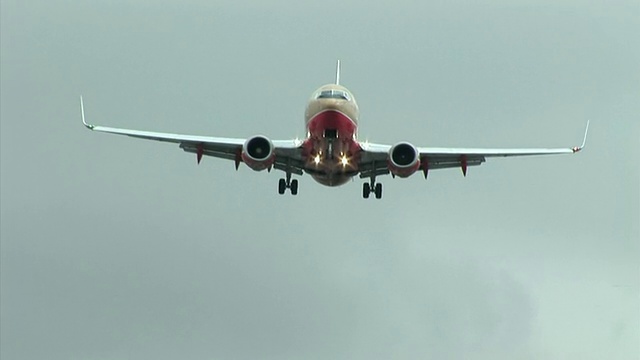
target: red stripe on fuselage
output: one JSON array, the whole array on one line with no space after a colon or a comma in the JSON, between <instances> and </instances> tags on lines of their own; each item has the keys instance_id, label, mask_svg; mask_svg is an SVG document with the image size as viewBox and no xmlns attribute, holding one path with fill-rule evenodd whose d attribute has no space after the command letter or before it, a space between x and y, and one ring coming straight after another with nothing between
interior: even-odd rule
<instances>
[{"instance_id":1,"label":"red stripe on fuselage","mask_svg":"<svg viewBox=\"0 0 640 360\"><path fill-rule=\"evenodd\" d=\"M357 128L357 123L340 111L331 109L320 112L308 120L307 127L310 136L303 145L304 151L307 158L306 167L316 181L328 186L337 186L345 183L356 173L360 146L355 139ZM326 138L324 132L328 129L337 131L335 138ZM321 162L316 164L313 159L320 154ZM348 164L341 164L343 155L348 159ZM328 153L330 148L333 153Z\"/></svg>"},{"instance_id":2,"label":"red stripe on fuselage","mask_svg":"<svg viewBox=\"0 0 640 360\"><path fill-rule=\"evenodd\" d=\"M357 125L356 122L340 111L334 110L324 110L313 116L307 123L307 127L311 137L324 137L324 129L334 129L338 131L338 138L347 139L353 139L357 129Z\"/></svg>"}]
</instances>

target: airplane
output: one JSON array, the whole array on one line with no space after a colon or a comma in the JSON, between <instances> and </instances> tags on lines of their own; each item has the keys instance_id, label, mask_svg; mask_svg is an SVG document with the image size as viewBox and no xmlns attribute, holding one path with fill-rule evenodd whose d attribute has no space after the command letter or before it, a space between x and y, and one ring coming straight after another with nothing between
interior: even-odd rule
<instances>
[{"instance_id":1,"label":"airplane","mask_svg":"<svg viewBox=\"0 0 640 360\"><path fill-rule=\"evenodd\" d=\"M570 154L580 152L585 146L589 123L587 122L582 145L570 148L528 148L516 149L418 147L404 140L393 145L379 144L359 141L357 135L359 116L359 109L354 95L345 87L340 84L340 60L337 61L335 82L322 86L313 92L305 111L306 138L301 140L273 140L263 135L252 136L247 139L175 134L125 129L93 125L86 122L82 95L80 101L82 123L90 130L152 140L175 143L186 152L195 153L198 165L205 155L234 161L236 171L242 162L255 171L276 169L285 172L285 177L278 180L278 194L284 194L288 189L292 195L298 194L298 179L292 179L292 175L309 174L317 183L332 187L343 185L356 176L370 180L363 183L362 195L366 200L372 193L376 199L382 199L382 184L376 180L380 176L390 174L394 177L406 178L421 170L426 180L429 171L447 168L460 168L466 177L468 167L482 164L486 158L541 155Z\"/></svg>"}]
</instances>

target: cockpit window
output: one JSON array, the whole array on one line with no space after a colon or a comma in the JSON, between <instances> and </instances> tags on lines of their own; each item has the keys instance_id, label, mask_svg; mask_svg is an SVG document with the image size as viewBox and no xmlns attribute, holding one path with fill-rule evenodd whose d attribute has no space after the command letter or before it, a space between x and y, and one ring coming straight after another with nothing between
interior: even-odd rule
<instances>
[{"instance_id":1,"label":"cockpit window","mask_svg":"<svg viewBox=\"0 0 640 360\"><path fill-rule=\"evenodd\" d=\"M349 96L345 91L339 90L323 90L315 97L318 99L340 99L348 101L350 101L350 97Z\"/></svg>"}]
</instances>

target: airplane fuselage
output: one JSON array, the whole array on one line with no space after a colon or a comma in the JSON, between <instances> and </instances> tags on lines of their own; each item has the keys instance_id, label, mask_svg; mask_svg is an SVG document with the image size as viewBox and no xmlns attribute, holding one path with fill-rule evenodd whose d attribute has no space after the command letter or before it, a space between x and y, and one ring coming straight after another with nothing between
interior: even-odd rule
<instances>
[{"instance_id":1,"label":"airplane fuselage","mask_svg":"<svg viewBox=\"0 0 640 360\"><path fill-rule=\"evenodd\" d=\"M342 86L334 84L330 84L321 87L314 92L307 105L305 116L305 121L307 132L307 137L303 144L303 153L306 160L305 169L318 183L328 186L338 186L346 183L352 177L358 173L357 164L357 157L361 149L357 139L357 133L359 110L355 99L349 90Z\"/></svg>"}]
</instances>

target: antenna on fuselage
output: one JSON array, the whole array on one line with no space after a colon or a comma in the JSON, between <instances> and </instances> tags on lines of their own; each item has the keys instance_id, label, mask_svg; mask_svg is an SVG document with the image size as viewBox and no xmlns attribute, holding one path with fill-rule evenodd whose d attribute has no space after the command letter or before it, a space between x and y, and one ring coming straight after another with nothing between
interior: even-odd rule
<instances>
[{"instance_id":1,"label":"antenna on fuselage","mask_svg":"<svg viewBox=\"0 0 640 360\"><path fill-rule=\"evenodd\" d=\"M340 81L340 69L341 65L340 60L337 60L336 75L336 82L335 80L336 85L339 85Z\"/></svg>"}]
</instances>

